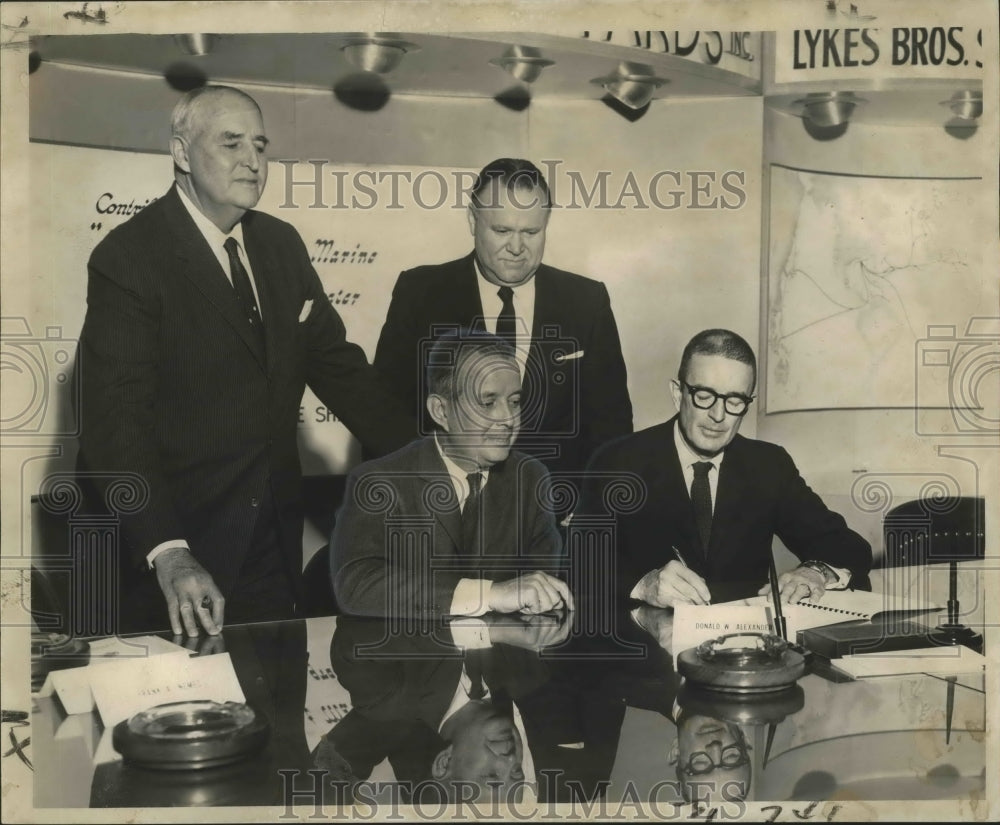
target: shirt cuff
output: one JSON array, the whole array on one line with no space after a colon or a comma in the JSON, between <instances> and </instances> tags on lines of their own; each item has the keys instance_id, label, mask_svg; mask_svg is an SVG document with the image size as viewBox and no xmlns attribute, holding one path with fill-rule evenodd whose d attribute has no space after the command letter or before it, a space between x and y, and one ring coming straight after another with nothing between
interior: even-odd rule
<instances>
[{"instance_id":1,"label":"shirt cuff","mask_svg":"<svg viewBox=\"0 0 1000 825\"><path fill-rule=\"evenodd\" d=\"M449 613L455 616L480 616L489 611L489 594L492 584L492 580L463 578L459 580L454 592Z\"/></svg>"},{"instance_id":2,"label":"shirt cuff","mask_svg":"<svg viewBox=\"0 0 1000 825\"><path fill-rule=\"evenodd\" d=\"M449 625L454 645L462 650L477 649L483 649L491 647L490 633L486 622L478 618L472 617L465 617L451 621Z\"/></svg>"},{"instance_id":3,"label":"shirt cuff","mask_svg":"<svg viewBox=\"0 0 1000 825\"><path fill-rule=\"evenodd\" d=\"M646 576L643 576L635 585L632 589L629 595L629 598L639 601L644 601L641 591L641 585ZM654 568L649 572L654 572L658 568Z\"/></svg>"},{"instance_id":4,"label":"shirt cuff","mask_svg":"<svg viewBox=\"0 0 1000 825\"><path fill-rule=\"evenodd\" d=\"M829 566L832 571L837 575L837 580L825 586L827 590L843 590L847 588L852 577L851 571L847 569Z\"/></svg>"},{"instance_id":5,"label":"shirt cuff","mask_svg":"<svg viewBox=\"0 0 1000 825\"><path fill-rule=\"evenodd\" d=\"M186 541L182 540L169 540L159 544L155 547L147 554L146 559L149 569L153 569L155 558L168 549L184 549L190 552L190 548Z\"/></svg>"}]
</instances>

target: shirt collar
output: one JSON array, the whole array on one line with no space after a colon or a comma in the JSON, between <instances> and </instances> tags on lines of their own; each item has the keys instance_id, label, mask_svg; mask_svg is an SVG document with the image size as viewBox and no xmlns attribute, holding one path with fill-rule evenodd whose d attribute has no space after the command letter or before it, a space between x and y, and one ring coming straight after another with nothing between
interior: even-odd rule
<instances>
[{"instance_id":1,"label":"shirt collar","mask_svg":"<svg viewBox=\"0 0 1000 825\"><path fill-rule=\"evenodd\" d=\"M514 294L514 300L526 303L521 305L533 305L535 294L535 282L536 273L524 283L511 287ZM481 295L487 293L499 302L499 297L497 293L500 287L487 280L483 272L477 257L474 253L474 263L479 282Z\"/></svg>"},{"instance_id":2,"label":"shirt collar","mask_svg":"<svg viewBox=\"0 0 1000 825\"><path fill-rule=\"evenodd\" d=\"M176 188L182 202L201 233L213 250L224 250L224 244L228 237L234 237L245 252L244 241L242 227L242 222L238 222L228 235L224 233L206 216L198 209L182 189L178 186Z\"/></svg>"},{"instance_id":3,"label":"shirt collar","mask_svg":"<svg viewBox=\"0 0 1000 825\"><path fill-rule=\"evenodd\" d=\"M710 462L718 473L724 457L724 450L712 458L705 458L695 453L688 445L681 434L679 416L674 423L674 442L680 462L682 468L686 468L697 462Z\"/></svg>"},{"instance_id":4,"label":"shirt collar","mask_svg":"<svg viewBox=\"0 0 1000 825\"><path fill-rule=\"evenodd\" d=\"M449 474L454 481L458 482L462 490L464 491L462 496L463 500L468 493L468 482L467 477L469 473L461 467L445 453L440 443L436 430L434 433L434 442L439 454L442 459ZM489 468L479 470L482 475L481 488L485 486L489 476Z\"/></svg>"}]
</instances>

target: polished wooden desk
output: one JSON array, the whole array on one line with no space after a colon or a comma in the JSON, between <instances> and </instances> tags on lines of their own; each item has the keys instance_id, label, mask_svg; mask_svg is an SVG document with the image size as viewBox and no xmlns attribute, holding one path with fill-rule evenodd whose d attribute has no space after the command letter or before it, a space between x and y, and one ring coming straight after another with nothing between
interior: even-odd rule
<instances>
[{"instance_id":1,"label":"polished wooden desk","mask_svg":"<svg viewBox=\"0 0 1000 825\"><path fill-rule=\"evenodd\" d=\"M353 637L373 639L386 631L384 623L320 617L303 621L227 627L221 638L200 640L204 653L228 651L250 705L271 722L271 739L264 753L247 762L209 772L159 772L132 768L117 760L95 765L104 731L96 713L67 716L56 700L36 698L32 722L35 808L194 806L285 806L290 800L289 772L299 771L292 785L297 791L314 786L305 771L319 767L370 783L367 799L392 800L391 784L404 763L405 742L371 748L419 719L428 701L424 693L411 703L406 691L429 691L434 680L422 674L450 671L453 681L444 681L445 700L455 689L461 652L438 647L438 659L426 655L427 628L392 628L399 644L369 666L343 652ZM952 680L953 707L950 733L945 715L948 679L917 675L837 683L812 672L799 680L796 696L754 708L730 696L689 711L739 726L748 748L745 800L760 803L790 800L976 800L986 792L986 706L984 677L976 675ZM662 806L684 802L670 757L686 701L669 659L653 640L623 617L619 642L579 638L571 632L563 645L537 652L501 643L493 649L516 652L516 681L530 673L531 689L513 701L520 708L540 804L598 799L611 810L633 797ZM555 717L566 708L575 709L580 741L554 738ZM549 779L551 770L579 779L579 790ZM319 756L317 747L325 741L336 743L335 760ZM336 815L339 792L324 798L326 813ZM314 801L300 795L294 801L311 810ZM446 643L450 632L439 627L435 630ZM409 764L407 779L419 779ZM432 734L437 722L424 719Z\"/></svg>"}]
</instances>

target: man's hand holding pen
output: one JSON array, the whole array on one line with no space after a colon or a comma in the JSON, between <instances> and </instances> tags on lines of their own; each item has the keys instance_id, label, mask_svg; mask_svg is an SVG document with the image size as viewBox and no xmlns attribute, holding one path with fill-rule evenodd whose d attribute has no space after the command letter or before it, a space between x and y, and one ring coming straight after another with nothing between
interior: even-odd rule
<instances>
[{"instance_id":1,"label":"man's hand holding pen","mask_svg":"<svg viewBox=\"0 0 1000 825\"><path fill-rule=\"evenodd\" d=\"M633 596L654 607L672 607L678 604L708 605L712 600L706 581L688 567L678 549L672 548L675 559L662 567L651 571L643 577L633 591Z\"/></svg>"}]
</instances>

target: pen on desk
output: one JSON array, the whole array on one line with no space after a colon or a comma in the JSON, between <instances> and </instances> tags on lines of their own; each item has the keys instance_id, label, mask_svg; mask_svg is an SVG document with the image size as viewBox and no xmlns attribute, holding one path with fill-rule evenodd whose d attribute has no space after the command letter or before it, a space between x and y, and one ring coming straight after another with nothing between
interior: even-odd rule
<instances>
[{"instance_id":1,"label":"pen on desk","mask_svg":"<svg viewBox=\"0 0 1000 825\"><path fill-rule=\"evenodd\" d=\"M774 604L775 616L775 622L777 634L787 642L787 630L786 621L782 611L777 575L772 554L769 560L769 575L772 598Z\"/></svg>"}]
</instances>

